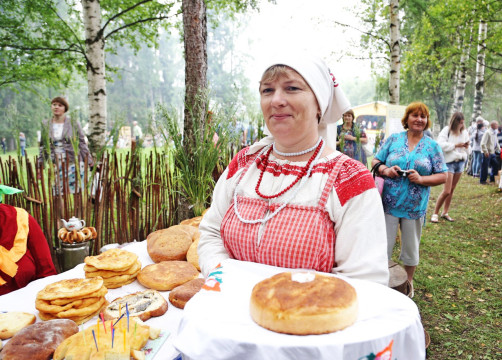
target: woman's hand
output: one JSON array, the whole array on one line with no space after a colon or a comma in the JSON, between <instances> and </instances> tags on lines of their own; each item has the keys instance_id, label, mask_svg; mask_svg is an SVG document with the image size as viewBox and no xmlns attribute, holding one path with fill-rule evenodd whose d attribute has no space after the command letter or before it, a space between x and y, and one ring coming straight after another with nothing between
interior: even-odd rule
<instances>
[{"instance_id":1,"label":"woman's hand","mask_svg":"<svg viewBox=\"0 0 502 360\"><path fill-rule=\"evenodd\" d=\"M422 177L416 170L412 169L411 169L409 170L408 171L408 176L407 176L410 182L422 185L423 181L422 182Z\"/></svg>"},{"instance_id":2,"label":"woman's hand","mask_svg":"<svg viewBox=\"0 0 502 360\"><path fill-rule=\"evenodd\" d=\"M454 146L457 148L457 147L461 147L468 148L469 144L469 142L464 142L462 143L458 143Z\"/></svg>"},{"instance_id":3,"label":"woman's hand","mask_svg":"<svg viewBox=\"0 0 502 360\"><path fill-rule=\"evenodd\" d=\"M357 138L349 134L346 134L344 137L345 140L355 141L356 139Z\"/></svg>"},{"instance_id":4,"label":"woman's hand","mask_svg":"<svg viewBox=\"0 0 502 360\"><path fill-rule=\"evenodd\" d=\"M399 166L395 165L394 166L385 168L379 173L383 176L391 178L395 178L399 176L400 175L396 172L399 170L401 170Z\"/></svg>"}]
</instances>

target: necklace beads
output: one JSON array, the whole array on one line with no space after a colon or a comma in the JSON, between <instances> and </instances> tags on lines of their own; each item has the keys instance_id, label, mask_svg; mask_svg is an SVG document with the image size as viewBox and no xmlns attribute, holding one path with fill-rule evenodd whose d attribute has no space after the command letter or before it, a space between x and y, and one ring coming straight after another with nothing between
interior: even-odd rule
<instances>
[{"instance_id":1,"label":"necklace beads","mask_svg":"<svg viewBox=\"0 0 502 360\"><path fill-rule=\"evenodd\" d=\"M319 145L322 139L323 138L319 137L318 140L314 146L310 148L303 150L299 152L295 152L291 153L280 152L276 147L275 142L273 144L273 151L277 154L281 156L290 157L298 156L303 155L312 151L316 149Z\"/></svg>"},{"instance_id":2,"label":"necklace beads","mask_svg":"<svg viewBox=\"0 0 502 360\"><path fill-rule=\"evenodd\" d=\"M271 199L279 197L288 191L306 175L308 171L311 167L312 162L316 159L320 151L323 146L322 138L318 138L320 139L316 145L314 153L308 161L306 165L301 172L291 184L287 187L278 193L274 195L266 195L262 193L259 189L267 166L269 162L269 157L271 152L274 147L271 147L266 154L266 158L261 170L257 184L255 188L257 195L265 199Z\"/></svg>"}]
</instances>

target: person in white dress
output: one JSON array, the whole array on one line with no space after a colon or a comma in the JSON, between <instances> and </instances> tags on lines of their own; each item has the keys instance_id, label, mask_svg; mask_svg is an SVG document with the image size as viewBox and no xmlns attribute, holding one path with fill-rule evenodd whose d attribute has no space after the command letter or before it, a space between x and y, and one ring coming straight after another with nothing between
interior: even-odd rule
<instances>
[{"instance_id":1,"label":"person in white dress","mask_svg":"<svg viewBox=\"0 0 502 360\"><path fill-rule=\"evenodd\" d=\"M216 183L211 206L200 224L199 261L203 274L207 275L223 260L230 258L288 268L299 268L338 273L355 278L364 279L387 285L389 276L384 215L380 196L369 171L363 164L336 151L336 122L350 106L334 76L321 59L295 56L270 63L263 74L259 88L263 115L270 135L239 152Z\"/></svg>"},{"instance_id":2,"label":"person in white dress","mask_svg":"<svg viewBox=\"0 0 502 360\"><path fill-rule=\"evenodd\" d=\"M434 213L431 218L431 222L437 223L439 220L439 212L444 204L444 208L441 217L448 221L453 222L454 220L449 214L450 205L452 200L453 194L463 172L470 150L470 138L465 126L465 122L464 115L460 112L455 112L452 116L448 125L442 129L438 137L437 141L442 149L448 169L446 182L440 195L436 203Z\"/></svg>"}]
</instances>

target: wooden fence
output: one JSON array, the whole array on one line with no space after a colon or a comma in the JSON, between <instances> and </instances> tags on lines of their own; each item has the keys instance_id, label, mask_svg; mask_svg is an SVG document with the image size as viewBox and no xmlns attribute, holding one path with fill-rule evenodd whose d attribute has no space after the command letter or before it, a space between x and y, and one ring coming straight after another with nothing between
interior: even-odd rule
<instances>
[{"instance_id":1,"label":"wooden fence","mask_svg":"<svg viewBox=\"0 0 502 360\"><path fill-rule=\"evenodd\" d=\"M27 157L21 160L12 157L0 163L0 174L3 184L25 190L21 194L3 197L5 203L25 209L33 216L40 225L47 239L55 265L59 268L59 263L55 250L60 248L60 241L57 236L58 229L62 227L61 219L68 219L73 216L86 220L86 225L95 227L98 234L97 240L93 244L92 253L97 254L102 246L111 243L120 243L144 240L150 232L170 226L175 222L175 206L178 202L178 195L174 189L173 180L168 161L169 157L167 153L154 151L146 155L134 150L126 154L118 154L114 152L105 152L99 160L99 171L93 170L85 164L83 171L83 184L76 183L76 191L72 194L69 190L67 166L61 169L62 176L58 176L54 170L58 164L53 167L47 165L45 170ZM54 191L61 187L63 191Z\"/></svg>"}]
</instances>

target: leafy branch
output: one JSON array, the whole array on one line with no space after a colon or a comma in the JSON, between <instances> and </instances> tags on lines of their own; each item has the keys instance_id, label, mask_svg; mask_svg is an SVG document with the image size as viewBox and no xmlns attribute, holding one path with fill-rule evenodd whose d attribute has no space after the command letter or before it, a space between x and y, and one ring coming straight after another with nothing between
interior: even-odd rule
<instances>
[{"instance_id":1,"label":"leafy branch","mask_svg":"<svg viewBox=\"0 0 502 360\"><path fill-rule=\"evenodd\" d=\"M107 39L113 35L114 34L124 29L138 25L145 22L153 21L157 21L171 18L177 16L182 13L181 11L177 13L172 15L166 16L154 17L141 19L131 23L126 24L112 31L105 36L105 39Z\"/></svg>"}]
</instances>

